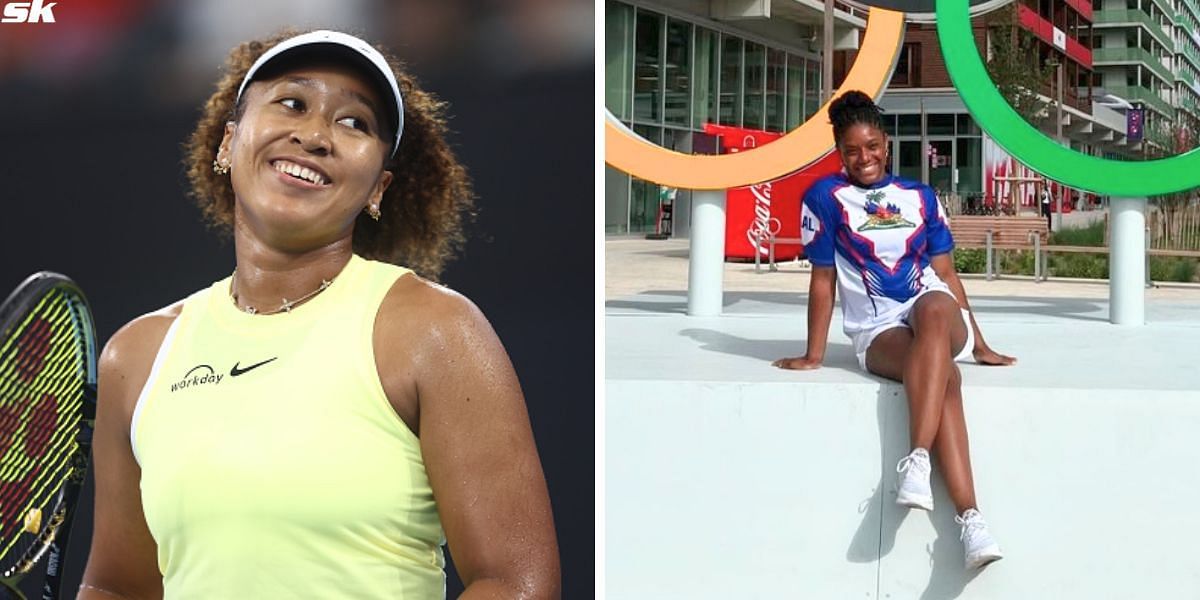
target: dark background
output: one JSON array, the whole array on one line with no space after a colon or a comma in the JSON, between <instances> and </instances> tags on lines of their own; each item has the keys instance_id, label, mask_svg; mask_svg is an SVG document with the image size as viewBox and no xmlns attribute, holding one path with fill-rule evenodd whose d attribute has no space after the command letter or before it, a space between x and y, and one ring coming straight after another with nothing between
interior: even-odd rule
<instances>
[{"instance_id":1,"label":"dark background","mask_svg":"<svg viewBox=\"0 0 1200 600\"><path fill-rule=\"evenodd\" d=\"M512 2L410 0L394 4L367 0L332 2L254 2L255 13L274 16L222 20L222 13L248 3L218 1L191 3L139 0L96 2L63 0L54 9L56 24L0 24L0 294L5 295L36 270L55 270L76 279L90 299L101 344L130 319L166 305L230 273L234 265L232 245L206 229L186 193L181 145L199 116L198 107L212 90L225 54L234 43L273 31L281 25L335 27L381 41L409 63L425 87L450 103L452 143L474 179L479 209L465 252L445 271L442 281L477 302L503 340L521 380L553 504L566 598L591 596L594 582L594 278L592 5L568 0ZM90 544L92 491L90 479L81 499L67 555L63 597L74 597ZM21 586L28 593L39 588L43 564ZM462 588L451 568L448 596L456 597Z\"/></svg>"}]
</instances>

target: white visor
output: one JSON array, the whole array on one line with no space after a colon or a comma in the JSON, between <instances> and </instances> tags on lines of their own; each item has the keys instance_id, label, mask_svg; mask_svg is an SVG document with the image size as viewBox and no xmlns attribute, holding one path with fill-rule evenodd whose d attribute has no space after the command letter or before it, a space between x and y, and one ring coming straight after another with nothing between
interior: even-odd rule
<instances>
[{"instance_id":1,"label":"white visor","mask_svg":"<svg viewBox=\"0 0 1200 600\"><path fill-rule=\"evenodd\" d=\"M240 101L242 94L258 72L266 65L282 55L298 48L322 45L331 45L350 50L352 55L363 59L362 65L372 67L381 80L386 82L391 91L395 106L387 107L395 125L395 136L390 156L394 156L398 148L403 130L404 116L402 97L398 84L392 71L386 60L378 51L365 41L352 35L330 30L319 30L298 35L283 41L263 53L251 66L239 87L235 104Z\"/></svg>"}]
</instances>

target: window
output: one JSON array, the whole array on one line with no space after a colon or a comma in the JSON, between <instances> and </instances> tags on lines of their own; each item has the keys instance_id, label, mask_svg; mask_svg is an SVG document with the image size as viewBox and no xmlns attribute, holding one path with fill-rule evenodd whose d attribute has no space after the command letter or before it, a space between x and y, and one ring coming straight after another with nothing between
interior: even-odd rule
<instances>
[{"instance_id":1,"label":"window","mask_svg":"<svg viewBox=\"0 0 1200 600\"><path fill-rule=\"evenodd\" d=\"M894 137L897 135L896 130L896 116L889 114L881 114L881 120L883 127L883 131L890 137Z\"/></svg>"},{"instance_id":2,"label":"window","mask_svg":"<svg viewBox=\"0 0 1200 600\"><path fill-rule=\"evenodd\" d=\"M907 43L903 46L890 82L891 87L919 87L918 75L920 71L919 59L920 55L920 43Z\"/></svg>"},{"instance_id":3,"label":"window","mask_svg":"<svg viewBox=\"0 0 1200 600\"><path fill-rule=\"evenodd\" d=\"M687 126L690 120L691 103L690 86L691 24L671 19L668 23L666 34L665 87L664 121L668 123Z\"/></svg>"},{"instance_id":4,"label":"window","mask_svg":"<svg viewBox=\"0 0 1200 600\"><path fill-rule=\"evenodd\" d=\"M660 185L631 176L631 191L628 207L628 224L627 231L631 233L642 233L654 231L656 225ZM656 127L634 124L633 128L634 132L655 144L661 144L663 140L663 131L662 127Z\"/></svg>"},{"instance_id":5,"label":"window","mask_svg":"<svg viewBox=\"0 0 1200 600\"><path fill-rule=\"evenodd\" d=\"M767 56L766 91L766 118L765 129L772 131L785 131L784 119L786 94L785 81L786 53L780 50L769 49Z\"/></svg>"},{"instance_id":6,"label":"window","mask_svg":"<svg viewBox=\"0 0 1200 600\"><path fill-rule=\"evenodd\" d=\"M804 119L806 120L816 113L820 106L820 96L822 92L822 78L821 65L819 61L809 60L806 63L805 96Z\"/></svg>"},{"instance_id":7,"label":"window","mask_svg":"<svg viewBox=\"0 0 1200 600\"><path fill-rule=\"evenodd\" d=\"M927 135L954 135L955 127L955 116L952 114L927 114Z\"/></svg>"},{"instance_id":8,"label":"window","mask_svg":"<svg viewBox=\"0 0 1200 600\"><path fill-rule=\"evenodd\" d=\"M630 120L632 94L631 85L634 79L633 72L633 61L634 10L632 6L616 2L608 2L606 9L606 28L605 105L618 119Z\"/></svg>"},{"instance_id":9,"label":"window","mask_svg":"<svg viewBox=\"0 0 1200 600\"><path fill-rule=\"evenodd\" d=\"M790 130L799 126L807 116L803 111L805 72L805 58L789 54L787 58L787 80L786 129Z\"/></svg>"},{"instance_id":10,"label":"window","mask_svg":"<svg viewBox=\"0 0 1200 600\"><path fill-rule=\"evenodd\" d=\"M957 135L962 136L981 136L981 130L970 114L957 114Z\"/></svg>"},{"instance_id":11,"label":"window","mask_svg":"<svg viewBox=\"0 0 1200 600\"><path fill-rule=\"evenodd\" d=\"M722 41L719 115L721 124L741 126L741 84L742 40L738 38L723 36Z\"/></svg>"},{"instance_id":12,"label":"window","mask_svg":"<svg viewBox=\"0 0 1200 600\"><path fill-rule=\"evenodd\" d=\"M663 19L661 15L639 11L636 18L635 49L634 112L634 119L661 122L661 97L660 92L662 59L661 34Z\"/></svg>"},{"instance_id":13,"label":"window","mask_svg":"<svg viewBox=\"0 0 1200 600\"><path fill-rule=\"evenodd\" d=\"M744 62L745 74L743 125L748 128L760 129L764 127L763 111L765 78L765 66L766 54L764 45L751 42L745 42L745 58Z\"/></svg>"},{"instance_id":14,"label":"window","mask_svg":"<svg viewBox=\"0 0 1200 600\"><path fill-rule=\"evenodd\" d=\"M956 191L960 194L982 194L982 140L978 138L958 138L956 142L956 165L958 177Z\"/></svg>"},{"instance_id":15,"label":"window","mask_svg":"<svg viewBox=\"0 0 1200 600\"><path fill-rule=\"evenodd\" d=\"M714 31L697 27L695 38L695 62L692 83L693 103L694 109L692 127L696 129L702 129L704 124L717 122L717 112L719 69L719 35Z\"/></svg>"}]
</instances>

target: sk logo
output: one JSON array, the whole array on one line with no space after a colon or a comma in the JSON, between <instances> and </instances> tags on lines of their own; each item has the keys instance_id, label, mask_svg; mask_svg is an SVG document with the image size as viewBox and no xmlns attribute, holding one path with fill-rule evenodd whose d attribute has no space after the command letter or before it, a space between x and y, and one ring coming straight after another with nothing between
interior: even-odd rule
<instances>
[{"instance_id":1,"label":"sk logo","mask_svg":"<svg viewBox=\"0 0 1200 600\"><path fill-rule=\"evenodd\" d=\"M890 203L883 205L879 204L885 194L877 191L867 194L866 210L868 214L868 220L856 230L860 232L870 230L905 228L916 227L913 223L908 221L901 216L899 207Z\"/></svg>"},{"instance_id":2,"label":"sk logo","mask_svg":"<svg viewBox=\"0 0 1200 600\"><path fill-rule=\"evenodd\" d=\"M3 18L0 18L0 23L56 23L52 9L58 2L53 2L43 5L42 0L35 0L31 2L12 2L5 5L3 11Z\"/></svg>"}]
</instances>

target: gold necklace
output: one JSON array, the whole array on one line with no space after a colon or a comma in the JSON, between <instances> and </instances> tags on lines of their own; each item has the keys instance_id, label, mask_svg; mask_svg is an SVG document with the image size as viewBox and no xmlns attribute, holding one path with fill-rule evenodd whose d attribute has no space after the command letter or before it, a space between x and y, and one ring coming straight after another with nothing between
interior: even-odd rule
<instances>
[{"instance_id":1,"label":"gold necklace","mask_svg":"<svg viewBox=\"0 0 1200 600\"><path fill-rule=\"evenodd\" d=\"M312 291L295 300L289 300L283 297L281 306L276 310L269 312L261 312L253 306L247 305L241 308L238 304L238 296L233 288L236 275L236 267L231 275L230 292L230 297L236 307L250 315L262 315L264 316L282 313L288 313L297 305L313 297L322 292L331 286L335 278L328 280L322 279L320 286Z\"/></svg>"}]
</instances>

